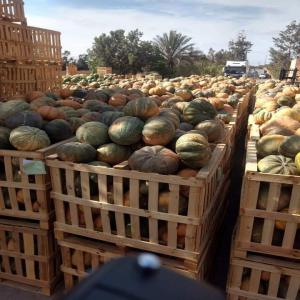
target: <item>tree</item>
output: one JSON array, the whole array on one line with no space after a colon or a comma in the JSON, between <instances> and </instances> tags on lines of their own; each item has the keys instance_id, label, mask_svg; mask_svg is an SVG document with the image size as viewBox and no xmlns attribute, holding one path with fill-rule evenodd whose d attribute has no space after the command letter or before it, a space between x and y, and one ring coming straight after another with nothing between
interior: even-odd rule
<instances>
[{"instance_id":1,"label":"tree","mask_svg":"<svg viewBox=\"0 0 300 300\"><path fill-rule=\"evenodd\" d=\"M287 25L286 29L279 33L278 37L273 38L274 46L275 47L271 47L269 51L270 55L270 68L272 72L276 76L277 76L281 68L288 69L292 59L297 57L300 53L300 22L292 21L289 25Z\"/></svg>"},{"instance_id":2,"label":"tree","mask_svg":"<svg viewBox=\"0 0 300 300\"><path fill-rule=\"evenodd\" d=\"M114 72L126 74L127 73L134 73L139 72L145 69L149 69L153 71L160 71L155 68L160 69L162 58L158 50L153 43L141 40L143 33L136 29L125 34L125 30L120 30L112 31L108 34L103 34L95 38L93 46L88 52L89 63L93 68L96 66L108 66L112 67Z\"/></svg>"},{"instance_id":3,"label":"tree","mask_svg":"<svg viewBox=\"0 0 300 300\"><path fill-rule=\"evenodd\" d=\"M175 72L174 71L174 67L179 64L183 61L191 62L197 57L198 53L194 48L194 44L190 42L191 38L184 35L173 30L172 29L169 33L165 33L161 36L157 36L154 40L155 45L157 46L162 56L165 60L168 67L171 73Z\"/></svg>"},{"instance_id":4,"label":"tree","mask_svg":"<svg viewBox=\"0 0 300 300\"><path fill-rule=\"evenodd\" d=\"M79 71L80 70L89 70L88 59L88 55L86 54L80 54L78 57L78 58L75 63L76 63L76 65Z\"/></svg>"},{"instance_id":5,"label":"tree","mask_svg":"<svg viewBox=\"0 0 300 300\"><path fill-rule=\"evenodd\" d=\"M231 52L232 58L235 60L243 60L241 61L247 60L247 56L249 52L250 52L253 45L250 41L248 41L246 36L244 32L240 32L236 40L233 40L229 41L229 52Z\"/></svg>"},{"instance_id":6,"label":"tree","mask_svg":"<svg viewBox=\"0 0 300 300\"><path fill-rule=\"evenodd\" d=\"M66 50L62 52L62 59L63 63L62 68L64 70L66 70L66 65L70 63L74 63L75 61L76 60L72 57L71 56L71 52L67 50Z\"/></svg>"}]
</instances>

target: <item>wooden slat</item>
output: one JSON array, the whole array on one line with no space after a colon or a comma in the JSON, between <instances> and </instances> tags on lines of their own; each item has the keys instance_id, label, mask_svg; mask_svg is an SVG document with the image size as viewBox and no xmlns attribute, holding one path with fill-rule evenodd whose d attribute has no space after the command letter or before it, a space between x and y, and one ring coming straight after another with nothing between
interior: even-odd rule
<instances>
[{"instance_id":1,"label":"wooden slat","mask_svg":"<svg viewBox=\"0 0 300 300\"><path fill-rule=\"evenodd\" d=\"M114 177L113 180L113 192L114 204L123 206L123 181L122 177ZM115 216L117 229L117 234L120 236L125 236L126 234L124 218L124 214L120 212L115 212Z\"/></svg>"},{"instance_id":2,"label":"wooden slat","mask_svg":"<svg viewBox=\"0 0 300 300\"><path fill-rule=\"evenodd\" d=\"M99 201L103 203L108 203L107 198L107 176L105 175L98 175L98 179L99 197ZM111 232L110 220L109 215L109 211L104 209L101 209L101 218L103 230L105 233L110 234Z\"/></svg>"},{"instance_id":3,"label":"wooden slat","mask_svg":"<svg viewBox=\"0 0 300 300\"><path fill-rule=\"evenodd\" d=\"M81 183L82 197L86 199L90 199L90 193L89 178L89 174L87 173L81 172L80 175L81 179ZM93 230L94 228L92 213L92 212L91 208L87 206L82 203L83 208L84 212L84 216L85 224L86 228L89 229Z\"/></svg>"},{"instance_id":4,"label":"wooden slat","mask_svg":"<svg viewBox=\"0 0 300 300\"><path fill-rule=\"evenodd\" d=\"M130 189L129 194L130 202L130 206L135 208L139 208L139 195L140 197L139 188L139 181L134 179L130 179ZM131 229L132 237L135 239L140 239L141 237L140 228L140 224L139 217L134 215L130 215L131 223Z\"/></svg>"},{"instance_id":5,"label":"wooden slat","mask_svg":"<svg viewBox=\"0 0 300 300\"><path fill-rule=\"evenodd\" d=\"M177 185L169 185L170 194L170 198L168 212L174 214L179 214L179 186ZM168 222L168 246L173 248L177 248L177 225L179 225L175 222Z\"/></svg>"},{"instance_id":6,"label":"wooden slat","mask_svg":"<svg viewBox=\"0 0 300 300\"><path fill-rule=\"evenodd\" d=\"M24 253L27 255L34 255L34 239L33 234L25 233L23 233L24 247ZM30 279L36 279L34 261L28 260L25 261L26 269L26 277Z\"/></svg>"},{"instance_id":7,"label":"wooden slat","mask_svg":"<svg viewBox=\"0 0 300 300\"><path fill-rule=\"evenodd\" d=\"M74 172L71 170L66 170L65 176L66 180L66 184L67 190L68 195L75 196L74 177ZM79 225L78 214L77 205L73 203L71 203L69 204L70 208L71 224L77 226Z\"/></svg>"}]
</instances>

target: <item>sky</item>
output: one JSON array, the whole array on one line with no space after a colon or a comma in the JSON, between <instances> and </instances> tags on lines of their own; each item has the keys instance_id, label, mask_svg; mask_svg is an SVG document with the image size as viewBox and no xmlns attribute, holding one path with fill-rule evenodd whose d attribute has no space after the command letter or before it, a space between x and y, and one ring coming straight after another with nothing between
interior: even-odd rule
<instances>
[{"instance_id":1,"label":"sky","mask_svg":"<svg viewBox=\"0 0 300 300\"><path fill-rule=\"evenodd\" d=\"M117 29L133 30L137 28L144 33L143 39L152 40L155 36L171 30L175 30L191 37L197 49L207 52L211 46L214 50L227 49L229 40L236 38L239 31L244 31L249 39L254 45L248 57L251 65L263 64L268 61L268 51L272 44L272 37L276 36L293 20L300 21L300 0L174 0L162 0L156 1L148 0L24 0L26 17L29 25L61 31L62 50L70 50L73 57L85 53L87 49L91 48L95 36Z\"/></svg>"}]
</instances>

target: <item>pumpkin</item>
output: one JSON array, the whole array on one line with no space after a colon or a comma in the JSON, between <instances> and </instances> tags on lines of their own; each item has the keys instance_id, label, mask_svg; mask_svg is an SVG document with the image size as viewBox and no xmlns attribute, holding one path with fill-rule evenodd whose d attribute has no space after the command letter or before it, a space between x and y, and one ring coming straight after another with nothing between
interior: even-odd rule
<instances>
[{"instance_id":1,"label":"pumpkin","mask_svg":"<svg viewBox=\"0 0 300 300\"><path fill-rule=\"evenodd\" d=\"M41 116L38 113L30 111L22 111L14 114L5 119L5 126L8 128L13 129L20 126L28 126L32 127L41 128L43 124L43 120Z\"/></svg>"},{"instance_id":2,"label":"pumpkin","mask_svg":"<svg viewBox=\"0 0 300 300\"><path fill-rule=\"evenodd\" d=\"M98 100L86 100L83 104L83 108L88 109L93 112L99 112L106 111L103 109L107 107L107 105L105 103ZM106 109L109 110L115 110L111 107L110 109Z\"/></svg>"},{"instance_id":3,"label":"pumpkin","mask_svg":"<svg viewBox=\"0 0 300 300\"><path fill-rule=\"evenodd\" d=\"M202 122L195 126L195 129L206 133L208 140L208 142L214 143L216 142L220 142L224 139L225 131L224 123L220 120L218 119L215 119L211 120L207 120Z\"/></svg>"},{"instance_id":4,"label":"pumpkin","mask_svg":"<svg viewBox=\"0 0 300 300\"><path fill-rule=\"evenodd\" d=\"M124 114L130 116L138 117L144 120L156 115L159 113L159 109L155 101L154 102L151 98L147 98L143 97L145 98L141 98L128 102L126 105L123 109Z\"/></svg>"},{"instance_id":5,"label":"pumpkin","mask_svg":"<svg viewBox=\"0 0 300 300\"><path fill-rule=\"evenodd\" d=\"M85 98L87 100L99 100L97 101L107 102L114 92L112 90L108 90L108 89L106 90L89 90L86 95Z\"/></svg>"},{"instance_id":6,"label":"pumpkin","mask_svg":"<svg viewBox=\"0 0 300 300\"><path fill-rule=\"evenodd\" d=\"M162 146L146 146L134 152L130 157L128 161L129 166L132 170L136 170L149 173L150 172L162 174L175 174L178 169L179 165L179 159L178 155L169 149Z\"/></svg>"},{"instance_id":7,"label":"pumpkin","mask_svg":"<svg viewBox=\"0 0 300 300\"><path fill-rule=\"evenodd\" d=\"M89 111L91 110L84 108L83 108L76 110L76 111L79 117L81 117L86 114L92 111Z\"/></svg>"},{"instance_id":8,"label":"pumpkin","mask_svg":"<svg viewBox=\"0 0 300 300\"><path fill-rule=\"evenodd\" d=\"M33 151L47 147L50 145L50 140L48 136L45 131L41 130L40 129L28 126L20 126L11 131L9 140L12 145L17 149L23 151Z\"/></svg>"},{"instance_id":9,"label":"pumpkin","mask_svg":"<svg viewBox=\"0 0 300 300\"><path fill-rule=\"evenodd\" d=\"M85 114L80 118L85 122L87 122L96 121L101 122L101 113L97 112L89 112Z\"/></svg>"},{"instance_id":10,"label":"pumpkin","mask_svg":"<svg viewBox=\"0 0 300 300\"><path fill-rule=\"evenodd\" d=\"M192 168L200 168L206 165L209 161L212 155L211 149L207 140L204 136L199 133L187 133L182 136L177 140L176 145L176 152L184 164Z\"/></svg>"},{"instance_id":11,"label":"pumpkin","mask_svg":"<svg viewBox=\"0 0 300 300\"><path fill-rule=\"evenodd\" d=\"M10 134L11 130L7 128L3 127L0 126L0 149L10 149L11 147L11 145L9 141Z\"/></svg>"},{"instance_id":12,"label":"pumpkin","mask_svg":"<svg viewBox=\"0 0 300 300\"><path fill-rule=\"evenodd\" d=\"M268 101L265 103L263 103L261 107L268 112L273 112L277 110L279 106L278 106L277 102L273 101Z\"/></svg>"},{"instance_id":13,"label":"pumpkin","mask_svg":"<svg viewBox=\"0 0 300 300\"><path fill-rule=\"evenodd\" d=\"M218 93L216 95L217 98L227 98L230 96L226 93L222 92Z\"/></svg>"},{"instance_id":14,"label":"pumpkin","mask_svg":"<svg viewBox=\"0 0 300 300\"><path fill-rule=\"evenodd\" d=\"M298 170L300 171L300 153L298 153L295 157L295 164ZM1 130L0 132L1 134Z\"/></svg>"},{"instance_id":15,"label":"pumpkin","mask_svg":"<svg viewBox=\"0 0 300 300\"><path fill-rule=\"evenodd\" d=\"M259 109L255 111L254 110L253 115L254 123L260 125L261 125L266 122L272 118L273 114L272 112L269 112L263 109Z\"/></svg>"},{"instance_id":16,"label":"pumpkin","mask_svg":"<svg viewBox=\"0 0 300 300\"><path fill-rule=\"evenodd\" d=\"M31 91L33 92L29 92L26 96L26 98L27 102L31 102L38 98L43 97L46 95L42 92L38 91Z\"/></svg>"},{"instance_id":17,"label":"pumpkin","mask_svg":"<svg viewBox=\"0 0 300 300\"><path fill-rule=\"evenodd\" d=\"M56 119L58 120L53 120L47 123L44 127L44 129L49 137L52 143L56 143L67 139L72 137L73 135L72 129L70 125L67 121L60 119Z\"/></svg>"},{"instance_id":18,"label":"pumpkin","mask_svg":"<svg viewBox=\"0 0 300 300\"><path fill-rule=\"evenodd\" d=\"M238 94L232 94L234 95L230 95L227 99L227 103L231 106L234 107L236 107L239 102L239 99L240 95Z\"/></svg>"},{"instance_id":19,"label":"pumpkin","mask_svg":"<svg viewBox=\"0 0 300 300\"><path fill-rule=\"evenodd\" d=\"M300 93L299 93L295 95L295 101L298 101L296 102L300 101Z\"/></svg>"},{"instance_id":20,"label":"pumpkin","mask_svg":"<svg viewBox=\"0 0 300 300\"><path fill-rule=\"evenodd\" d=\"M287 106L292 107L296 102L292 97L284 95L277 97L277 104L281 106Z\"/></svg>"},{"instance_id":21,"label":"pumpkin","mask_svg":"<svg viewBox=\"0 0 300 300\"><path fill-rule=\"evenodd\" d=\"M120 93L115 93L117 94L112 95L109 100L108 103L109 105L114 106L122 106L126 105L127 101L127 99L126 95L124 95Z\"/></svg>"},{"instance_id":22,"label":"pumpkin","mask_svg":"<svg viewBox=\"0 0 300 300\"><path fill-rule=\"evenodd\" d=\"M193 95L189 90L185 89L179 89L175 91L175 96L180 97L185 101L191 101L189 100L193 99Z\"/></svg>"},{"instance_id":23,"label":"pumpkin","mask_svg":"<svg viewBox=\"0 0 300 300\"><path fill-rule=\"evenodd\" d=\"M81 104L78 102L73 100L69 100L67 99L65 100L61 100L57 101L57 105L58 104L62 106L65 106L70 107L75 109L79 109L82 108L82 104Z\"/></svg>"},{"instance_id":24,"label":"pumpkin","mask_svg":"<svg viewBox=\"0 0 300 300\"><path fill-rule=\"evenodd\" d=\"M176 129L178 128L180 123L180 119L179 117L180 115L178 111L172 109L164 108L162 110L161 108L159 115L157 116L163 117L171 121Z\"/></svg>"},{"instance_id":25,"label":"pumpkin","mask_svg":"<svg viewBox=\"0 0 300 300\"><path fill-rule=\"evenodd\" d=\"M111 165L115 165L125 161L128 159L131 154L131 150L129 147L116 144L112 143L108 143L110 144L105 144L101 146L97 149L97 160L107 163Z\"/></svg>"},{"instance_id":26,"label":"pumpkin","mask_svg":"<svg viewBox=\"0 0 300 300\"><path fill-rule=\"evenodd\" d=\"M60 98L60 97L57 93L53 92L46 92L45 95L46 96L53 99L54 100L59 100Z\"/></svg>"},{"instance_id":27,"label":"pumpkin","mask_svg":"<svg viewBox=\"0 0 300 300\"><path fill-rule=\"evenodd\" d=\"M288 117L289 117L299 122L300 120L300 113L293 109L288 107L282 107L282 108L278 110L275 114L273 118Z\"/></svg>"},{"instance_id":28,"label":"pumpkin","mask_svg":"<svg viewBox=\"0 0 300 300\"><path fill-rule=\"evenodd\" d=\"M108 126L109 126L117 119L124 116L124 114L123 112L111 111L106 111L108 112L104 112L101 114L100 121Z\"/></svg>"},{"instance_id":29,"label":"pumpkin","mask_svg":"<svg viewBox=\"0 0 300 300\"><path fill-rule=\"evenodd\" d=\"M186 224L178 223L177 228L177 245L182 248L184 248L186 232ZM168 242L168 227L163 225L159 227L158 236L159 242L166 245Z\"/></svg>"},{"instance_id":30,"label":"pumpkin","mask_svg":"<svg viewBox=\"0 0 300 300\"><path fill-rule=\"evenodd\" d=\"M281 135L268 135L264 136L258 141L256 146L257 152L260 157L264 157L270 155L278 155L279 153L279 148L286 138L285 136Z\"/></svg>"},{"instance_id":31,"label":"pumpkin","mask_svg":"<svg viewBox=\"0 0 300 300\"><path fill-rule=\"evenodd\" d=\"M0 103L0 122L2 122L7 118L19 112L30 110L30 105L26 102L22 100L10 100L10 101L2 103Z\"/></svg>"},{"instance_id":32,"label":"pumpkin","mask_svg":"<svg viewBox=\"0 0 300 300\"><path fill-rule=\"evenodd\" d=\"M78 117L79 115L76 110L70 107L58 107L58 111L59 110L64 113L66 119L68 119L74 117Z\"/></svg>"},{"instance_id":33,"label":"pumpkin","mask_svg":"<svg viewBox=\"0 0 300 300\"><path fill-rule=\"evenodd\" d=\"M230 123L232 119L232 115L228 113L225 111L218 111L218 113L216 117L220 120L226 124L229 124Z\"/></svg>"},{"instance_id":34,"label":"pumpkin","mask_svg":"<svg viewBox=\"0 0 300 300\"><path fill-rule=\"evenodd\" d=\"M278 205L277 210L279 211L289 206L290 201L291 197L291 191L289 188L285 187L284 186L281 190L280 196L278 201L277 204ZM259 192L257 204L257 208L260 209L266 210L268 205L268 199L269 189L267 185L262 185Z\"/></svg>"},{"instance_id":35,"label":"pumpkin","mask_svg":"<svg viewBox=\"0 0 300 300\"><path fill-rule=\"evenodd\" d=\"M56 101L51 98L44 96L45 97L38 98L31 102L30 104L30 108L33 110L37 111L37 109L43 106L53 106L53 107L57 105Z\"/></svg>"},{"instance_id":36,"label":"pumpkin","mask_svg":"<svg viewBox=\"0 0 300 300\"><path fill-rule=\"evenodd\" d=\"M274 130L274 128L281 128L286 130L286 132L290 132L292 135L299 127L300 129L300 122L297 121L289 117L284 116L286 117L274 118L274 117L270 120L264 123L264 124L260 126L260 130L263 136L264 135L265 135L272 130Z\"/></svg>"},{"instance_id":37,"label":"pumpkin","mask_svg":"<svg viewBox=\"0 0 300 300\"><path fill-rule=\"evenodd\" d=\"M188 123L183 122L179 124L179 128L178 129L185 131L189 131L193 129L193 125L192 125Z\"/></svg>"},{"instance_id":38,"label":"pumpkin","mask_svg":"<svg viewBox=\"0 0 300 300\"><path fill-rule=\"evenodd\" d=\"M166 191L159 193L158 204L158 210L159 212L168 213L169 208L170 204L173 200L172 196L172 192ZM178 213L182 215L187 215L188 204L188 200L185 198L181 196L179 198L179 209Z\"/></svg>"},{"instance_id":39,"label":"pumpkin","mask_svg":"<svg viewBox=\"0 0 300 300\"><path fill-rule=\"evenodd\" d=\"M178 128L175 132L175 134L171 141L170 142L167 147L174 151L175 151L176 147L176 143L179 138L180 137L186 133L186 132L179 129Z\"/></svg>"},{"instance_id":40,"label":"pumpkin","mask_svg":"<svg viewBox=\"0 0 300 300\"><path fill-rule=\"evenodd\" d=\"M183 115L183 120L194 125L196 125L201 122L206 120L213 119L214 119L217 114L217 113L213 105L204 99L198 98L188 103L188 105L184 108Z\"/></svg>"},{"instance_id":41,"label":"pumpkin","mask_svg":"<svg viewBox=\"0 0 300 300\"><path fill-rule=\"evenodd\" d=\"M142 131L143 137L144 142L149 145L166 145L171 141L175 134L175 128L173 124L169 119L162 117L153 117L147 121Z\"/></svg>"},{"instance_id":42,"label":"pumpkin","mask_svg":"<svg viewBox=\"0 0 300 300\"><path fill-rule=\"evenodd\" d=\"M65 119L65 113L56 108L51 106L42 106L38 108L37 111L43 118L43 119L48 120L61 119Z\"/></svg>"},{"instance_id":43,"label":"pumpkin","mask_svg":"<svg viewBox=\"0 0 300 300\"><path fill-rule=\"evenodd\" d=\"M181 177L186 178L196 177L198 173L198 171L189 168L185 168L178 172L177 175ZM189 198L189 193L190 187L188 185L188 180L186 186L182 185L180 185L180 194L185 197L188 198Z\"/></svg>"},{"instance_id":44,"label":"pumpkin","mask_svg":"<svg viewBox=\"0 0 300 300\"><path fill-rule=\"evenodd\" d=\"M224 108L225 101L224 103L223 99L219 98L210 98L208 99L211 104L213 105L216 110L219 110Z\"/></svg>"},{"instance_id":45,"label":"pumpkin","mask_svg":"<svg viewBox=\"0 0 300 300\"><path fill-rule=\"evenodd\" d=\"M296 135L291 135L293 136L286 137L284 141L280 144L279 151L280 154L285 156L287 157L294 158L300 151L300 136Z\"/></svg>"},{"instance_id":46,"label":"pumpkin","mask_svg":"<svg viewBox=\"0 0 300 300\"><path fill-rule=\"evenodd\" d=\"M69 89L61 89L59 92L61 98L63 99L70 98L68 97L72 96L72 91Z\"/></svg>"},{"instance_id":47,"label":"pumpkin","mask_svg":"<svg viewBox=\"0 0 300 300\"><path fill-rule=\"evenodd\" d=\"M112 141L117 144L122 145L131 145L136 143L140 141L142 136L142 132L144 127L144 122L139 119L139 118L129 116L125 116L115 120L109 128L109 136Z\"/></svg>"},{"instance_id":48,"label":"pumpkin","mask_svg":"<svg viewBox=\"0 0 300 300\"><path fill-rule=\"evenodd\" d=\"M150 88L148 93L150 94L148 95L154 95L161 96L163 95L167 92L166 89L160 86L155 86L157 87Z\"/></svg>"},{"instance_id":49,"label":"pumpkin","mask_svg":"<svg viewBox=\"0 0 300 300\"><path fill-rule=\"evenodd\" d=\"M295 175L299 174L299 171L298 171L294 162L291 158L288 158L281 155L269 155L260 160L257 165L259 171L263 173L275 174L290 175Z\"/></svg>"},{"instance_id":50,"label":"pumpkin","mask_svg":"<svg viewBox=\"0 0 300 300\"><path fill-rule=\"evenodd\" d=\"M72 133L75 133L78 128L86 122L80 118L75 117L71 117L73 118L70 118L67 120L71 127L72 131Z\"/></svg>"},{"instance_id":51,"label":"pumpkin","mask_svg":"<svg viewBox=\"0 0 300 300\"><path fill-rule=\"evenodd\" d=\"M90 145L77 142L70 142L62 145L58 146L57 151L58 158L63 161L70 161L76 163L87 163L95 160L96 156L96 150Z\"/></svg>"},{"instance_id":52,"label":"pumpkin","mask_svg":"<svg viewBox=\"0 0 300 300\"><path fill-rule=\"evenodd\" d=\"M300 216L300 209L293 209L285 208L279 211L282 213L289 214L291 214L295 216ZM284 231L286 226L286 221L278 220L276 220L275 223L275 227L280 230ZM297 224L297 229L300 229L300 223Z\"/></svg>"},{"instance_id":53,"label":"pumpkin","mask_svg":"<svg viewBox=\"0 0 300 300\"><path fill-rule=\"evenodd\" d=\"M108 140L108 129L106 125L102 123L91 121L93 122L88 122L82 125L77 129L76 134L78 141L89 144L95 147L97 147L104 144L109 141Z\"/></svg>"}]
</instances>

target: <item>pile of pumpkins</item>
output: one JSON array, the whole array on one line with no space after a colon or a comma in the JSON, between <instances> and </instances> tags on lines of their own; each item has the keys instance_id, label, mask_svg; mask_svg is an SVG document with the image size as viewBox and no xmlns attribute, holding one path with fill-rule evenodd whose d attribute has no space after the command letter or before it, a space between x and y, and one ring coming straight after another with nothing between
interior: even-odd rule
<instances>
[{"instance_id":1,"label":"pile of pumpkins","mask_svg":"<svg viewBox=\"0 0 300 300\"><path fill-rule=\"evenodd\" d=\"M253 113L253 117L254 123L258 124L261 136L257 144L258 166L258 170L264 173L288 175L300 175L300 88L292 85L288 85L282 82L277 83L273 81L268 81L260 86L257 93L256 100L255 109Z\"/></svg>"}]
</instances>

